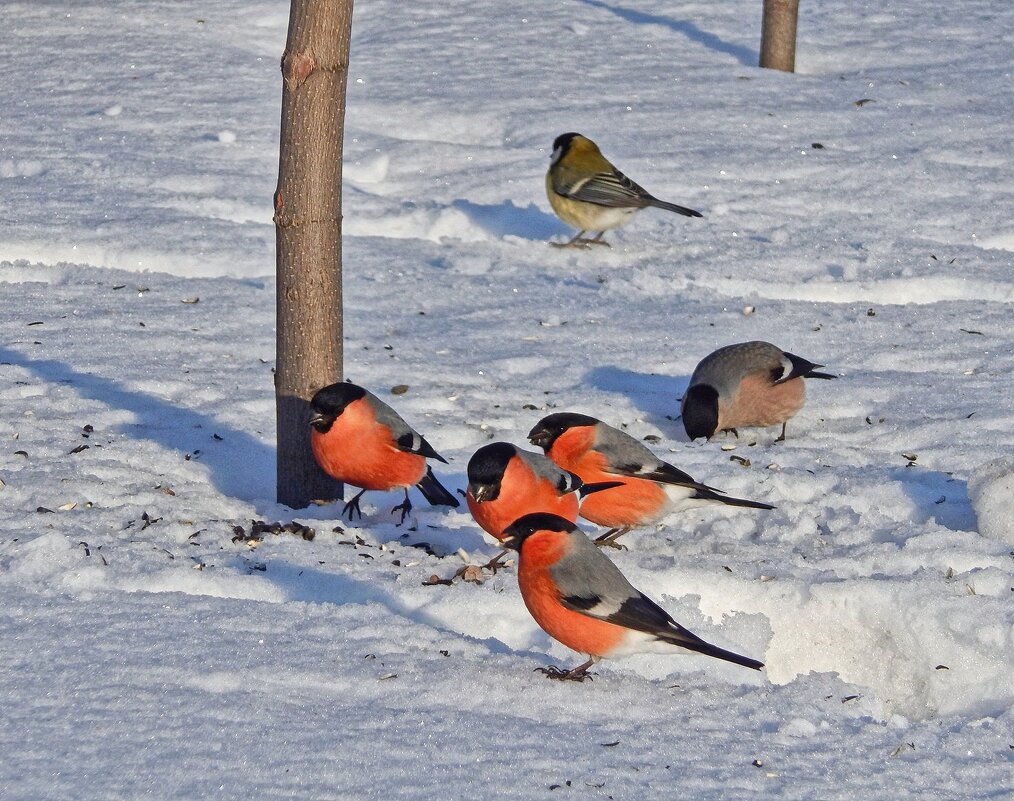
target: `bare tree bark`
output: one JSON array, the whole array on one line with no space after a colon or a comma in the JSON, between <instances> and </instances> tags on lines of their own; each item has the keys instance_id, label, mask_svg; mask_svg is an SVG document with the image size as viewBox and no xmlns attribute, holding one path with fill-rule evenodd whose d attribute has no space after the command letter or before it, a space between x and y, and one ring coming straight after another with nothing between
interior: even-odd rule
<instances>
[{"instance_id":1,"label":"bare tree bark","mask_svg":"<svg viewBox=\"0 0 1014 801\"><path fill-rule=\"evenodd\" d=\"M313 459L309 437L309 400L318 388L342 379L341 210L342 145L353 0L292 0L286 48L282 61L283 87L278 185L274 195L277 279L276 328L277 501L298 509L315 500L333 500L342 496L342 486L324 473Z\"/></svg>"},{"instance_id":2,"label":"bare tree bark","mask_svg":"<svg viewBox=\"0 0 1014 801\"><path fill-rule=\"evenodd\" d=\"M759 67L794 72L799 0L764 0L761 44Z\"/></svg>"}]
</instances>

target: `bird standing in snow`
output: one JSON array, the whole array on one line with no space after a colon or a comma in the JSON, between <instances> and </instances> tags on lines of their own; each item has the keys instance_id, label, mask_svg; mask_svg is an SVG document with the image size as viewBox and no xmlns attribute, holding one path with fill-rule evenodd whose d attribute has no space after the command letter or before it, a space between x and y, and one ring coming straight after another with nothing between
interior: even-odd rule
<instances>
[{"instance_id":1,"label":"bird standing in snow","mask_svg":"<svg viewBox=\"0 0 1014 801\"><path fill-rule=\"evenodd\" d=\"M363 516L358 502L366 490L405 490L405 500L391 511L401 511L402 524L412 508L407 487L417 486L430 504L458 507L460 503L437 480L427 462L428 458L446 462L419 433L414 430L389 406L364 388L350 383L335 383L316 392L311 401L311 446L315 459L323 470L337 480L359 487L361 491L345 504L342 514Z\"/></svg>"},{"instance_id":2,"label":"bird standing in snow","mask_svg":"<svg viewBox=\"0 0 1014 801\"><path fill-rule=\"evenodd\" d=\"M575 474L563 469L541 453L526 451L506 442L494 442L481 447L472 455L467 467L468 484L466 494L466 502L473 517L482 529L498 540L503 540L506 527L524 515L538 512L551 513L573 522L577 519L580 497L619 485L614 481L599 484L586 484Z\"/></svg>"},{"instance_id":3,"label":"bird standing in snow","mask_svg":"<svg viewBox=\"0 0 1014 801\"><path fill-rule=\"evenodd\" d=\"M560 247L586 247L590 245L609 245L602 238L605 231L625 225L638 210L648 207L656 207L691 217L701 217L701 212L657 199L614 167L602 154L595 143L580 134L571 132L560 135L554 140L551 162L545 181L548 199L554 211L561 220L579 230L577 235ZM598 232L592 239L584 238L584 234L590 231Z\"/></svg>"},{"instance_id":4,"label":"bird standing in snow","mask_svg":"<svg viewBox=\"0 0 1014 801\"><path fill-rule=\"evenodd\" d=\"M696 481L693 477L657 457L643 444L629 435L593 417L581 414L564 412L551 414L538 422L529 433L529 441L543 449L557 465L578 475L585 482L619 481L621 485L587 498L580 508L580 517L611 529L596 540L601 544L614 544L615 540L633 528L651 524L671 513L710 504L766 509L774 508L769 504L731 497L718 490Z\"/></svg>"},{"instance_id":5,"label":"bird standing in snow","mask_svg":"<svg viewBox=\"0 0 1014 801\"><path fill-rule=\"evenodd\" d=\"M638 653L696 652L759 670L764 663L709 644L674 621L668 613L632 586L613 563L573 524L557 515L533 514L521 518L509 527L503 544L519 552L518 581L523 600L535 620L548 634L568 647L589 656L588 662L566 671L552 666L540 669L552 678L581 681L588 676L587 670L602 658Z\"/></svg>"},{"instance_id":6,"label":"bird standing in snow","mask_svg":"<svg viewBox=\"0 0 1014 801\"><path fill-rule=\"evenodd\" d=\"M741 427L761 427L782 424L782 431L776 442L785 440L786 422L797 413L804 403L805 391L804 378L835 379L833 375L815 371L820 366L761 340L724 346L704 358L695 369L681 403L681 414L685 430L692 440L701 437L709 438L719 431L736 431Z\"/></svg>"}]
</instances>

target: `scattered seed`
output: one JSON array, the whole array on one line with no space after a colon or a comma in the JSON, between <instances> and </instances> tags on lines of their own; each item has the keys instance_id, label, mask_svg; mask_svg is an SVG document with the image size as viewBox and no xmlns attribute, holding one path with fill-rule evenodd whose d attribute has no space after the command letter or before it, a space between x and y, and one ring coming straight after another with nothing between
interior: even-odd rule
<instances>
[{"instance_id":1,"label":"scattered seed","mask_svg":"<svg viewBox=\"0 0 1014 801\"><path fill-rule=\"evenodd\" d=\"M983 332L977 330L973 330L961 328L959 330L963 332L971 335L975 335L984 336Z\"/></svg>"},{"instance_id":2,"label":"scattered seed","mask_svg":"<svg viewBox=\"0 0 1014 801\"><path fill-rule=\"evenodd\" d=\"M948 666L942 664L938 664L935 668L937 670L949 670Z\"/></svg>"},{"instance_id":3,"label":"scattered seed","mask_svg":"<svg viewBox=\"0 0 1014 801\"><path fill-rule=\"evenodd\" d=\"M730 460L739 463L742 467L746 468L750 467L752 463L751 460L734 454L729 456Z\"/></svg>"},{"instance_id":4,"label":"scattered seed","mask_svg":"<svg viewBox=\"0 0 1014 801\"><path fill-rule=\"evenodd\" d=\"M197 304L199 301L199 297L195 296L193 297L185 298L180 301L184 304Z\"/></svg>"},{"instance_id":5,"label":"scattered seed","mask_svg":"<svg viewBox=\"0 0 1014 801\"><path fill-rule=\"evenodd\" d=\"M437 575L433 574L426 580L422 582L422 586L432 586L441 585L450 586L454 583L449 579L440 579Z\"/></svg>"},{"instance_id":6,"label":"scattered seed","mask_svg":"<svg viewBox=\"0 0 1014 801\"><path fill-rule=\"evenodd\" d=\"M854 105L861 108L867 104L877 102L873 99L869 98L864 98L854 101Z\"/></svg>"},{"instance_id":7,"label":"scattered seed","mask_svg":"<svg viewBox=\"0 0 1014 801\"><path fill-rule=\"evenodd\" d=\"M72 510L77 507L77 502L68 502L58 507L58 510L63 511L68 511Z\"/></svg>"},{"instance_id":8,"label":"scattered seed","mask_svg":"<svg viewBox=\"0 0 1014 801\"><path fill-rule=\"evenodd\" d=\"M753 765L753 766L758 768L763 767L763 761L759 759L754 759L751 764Z\"/></svg>"},{"instance_id":9,"label":"scattered seed","mask_svg":"<svg viewBox=\"0 0 1014 801\"><path fill-rule=\"evenodd\" d=\"M396 395L403 395L409 390L409 386L406 384L399 384L391 387L391 394Z\"/></svg>"},{"instance_id":10,"label":"scattered seed","mask_svg":"<svg viewBox=\"0 0 1014 801\"><path fill-rule=\"evenodd\" d=\"M73 455L82 452L90 447L88 444L81 444L68 452L68 455Z\"/></svg>"}]
</instances>

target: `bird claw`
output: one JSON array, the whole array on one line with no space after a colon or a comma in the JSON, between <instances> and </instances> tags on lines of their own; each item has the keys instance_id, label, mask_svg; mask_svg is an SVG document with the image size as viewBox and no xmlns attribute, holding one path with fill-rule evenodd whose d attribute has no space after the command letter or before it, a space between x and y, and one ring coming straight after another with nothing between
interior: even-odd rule
<instances>
[{"instance_id":1,"label":"bird claw","mask_svg":"<svg viewBox=\"0 0 1014 801\"><path fill-rule=\"evenodd\" d=\"M587 671L587 667L583 665L570 670L564 670L554 665L550 665L545 667L534 668L533 672L541 672L551 679L563 681L572 681L583 682L586 680L593 681L593 676Z\"/></svg>"},{"instance_id":2,"label":"bird claw","mask_svg":"<svg viewBox=\"0 0 1014 801\"><path fill-rule=\"evenodd\" d=\"M347 515L350 522L353 520L353 515L358 515L359 519L362 520L362 512L358 502L363 493L364 492L360 492L347 502L345 504L342 511L342 517Z\"/></svg>"},{"instance_id":3,"label":"bird claw","mask_svg":"<svg viewBox=\"0 0 1014 801\"><path fill-rule=\"evenodd\" d=\"M595 543L599 548L607 547L622 551L629 550L627 546L621 543L616 542L614 539L603 539L601 540L596 540Z\"/></svg>"},{"instance_id":4,"label":"bird claw","mask_svg":"<svg viewBox=\"0 0 1014 801\"><path fill-rule=\"evenodd\" d=\"M403 502L393 507L391 511L393 513L400 511L401 513L400 521L395 525L399 526L403 525L412 508L410 501L406 498Z\"/></svg>"}]
</instances>

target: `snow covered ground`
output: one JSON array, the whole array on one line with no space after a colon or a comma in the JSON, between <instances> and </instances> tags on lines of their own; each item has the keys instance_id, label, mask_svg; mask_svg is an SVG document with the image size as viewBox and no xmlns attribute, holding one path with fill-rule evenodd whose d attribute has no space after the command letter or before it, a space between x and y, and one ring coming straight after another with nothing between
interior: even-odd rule
<instances>
[{"instance_id":1,"label":"snow covered ground","mask_svg":"<svg viewBox=\"0 0 1014 801\"><path fill-rule=\"evenodd\" d=\"M332 505L293 512L274 503L272 211L285 2L6 3L0 43L6 78L0 90L0 398L0 799L263 798L941 799L1010 797L1014 756L1014 476L1014 310L1010 84L1014 7L1000 2L802 3L797 75L757 70L760 3L579 0L543 4L364 1L356 9L346 137L345 233L346 376L380 393L408 384L391 402L450 462L439 475L460 489L468 456L491 438L517 442L548 411L578 410L623 426L682 469L735 495L775 503L775 511L701 510L626 536L628 551L610 554L633 582L704 638L766 661L763 675L697 656L647 656L601 663L591 684L551 683L532 669L584 659L547 639L525 612L511 569L481 583L423 584L495 552L466 513L418 506L408 526L393 525L398 493L366 495L364 523L350 526ZM809 402L778 445L774 428L731 441L686 442L677 402L698 359L724 343L763 338L828 367L840 380L811 383ZM648 210L594 252L555 251L544 243L571 234L550 212L541 185L553 137L571 129L590 135L620 168L660 197L702 210L701 221ZM254 520L311 526L312 541L290 531L252 535Z\"/></svg>"}]
</instances>

